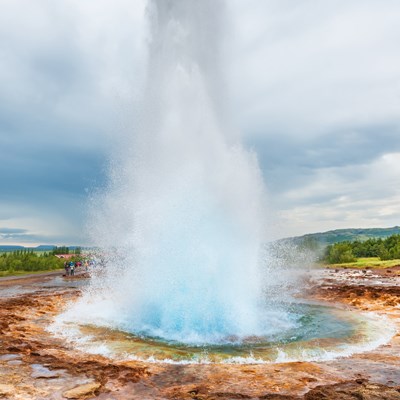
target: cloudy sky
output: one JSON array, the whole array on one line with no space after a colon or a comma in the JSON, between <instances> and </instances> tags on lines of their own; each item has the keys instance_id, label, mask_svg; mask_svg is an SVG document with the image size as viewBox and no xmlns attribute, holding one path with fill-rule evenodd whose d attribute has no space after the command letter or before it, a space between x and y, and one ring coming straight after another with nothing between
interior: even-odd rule
<instances>
[{"instance_id":1,"label":"cloudy sky","mask_svg":"<svg viewBox=\"0 0 400 400\"><path fill-rule=\"evenodd\" d=\"M345 227L384 227L400 225L400 1L394 0L229 0L227 10L229 23L225 59L225 73L234 123L240 133L242 142L257 153L268 190L270 206L274 211L273 224L276 238ZM115 140L134 114L145 72L146 33L145 0L1 0L0 8L0 244L85 243L84 229L87 198L93 189L104 184L108 157Z\"/></svg>"}]
</instances>

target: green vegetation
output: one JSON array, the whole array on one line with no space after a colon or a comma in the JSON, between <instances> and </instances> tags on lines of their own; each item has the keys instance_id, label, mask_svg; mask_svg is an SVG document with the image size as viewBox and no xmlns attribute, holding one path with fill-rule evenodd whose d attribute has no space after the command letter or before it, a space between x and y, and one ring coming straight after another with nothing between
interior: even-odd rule
<instances>
[{"instance_id":1,"label":"green vegetation","mask_svg":"<svg viewBox=\"0 0 400 400\"><path fill-rule=\"evenodd\" d=\"M400 259L388 260L381 260L377 257L369 257L367 258L359 258L354 262L344 263L332 264L328 264L329 268L353 268L357 269L376 268L391 268L395 266L400 265Z\"/></svg>"},{"instance_id":2,"label":"green vegetation","mask_svg":"<svg viewBox=\"0 0 400 400\"><path fill-rule=\"evenodd\" d=\"M390 228L381 228L359 229L340 229L319 233L308 234L303 236L292 238L290 240L295 243L301 242L305 240L312 239L319 243L319 244L323 246L336 243L341 242L365 241L369 239L383 239L393 235L400 235L400 226Z\"/></svg>"},{"instance_id":3,"label":"green vegetation","mask_svg":"<svg viewBox=\"0 0 400 400\"><path fill-rule=\"evenodd\" d=\"M327 263L331 264L352 263L356 261L356 257L354 255L352 251L352 247L350 242L341 242L343 243L338 243L331 245L327 247L324 259Z\"/></svg>"},{"instance_id":4,"label":"green vegetation","mask_svg":"<svg viewBox=\"0 0 400 400\"><path fill-rule=\"evenodd\" d=\"M0 256L0 276L10 275L14 275L28 272L47 271L55 270L63 268L64 260L63 259L59 259L53 255L48 253L43 253L39 255L32 250L18 250L11 253L2 253Z\"/></svg>"},{"instance_id":5,"label":"green vegetation","mask_svg":"<svg viewBox=\"0 0 400 400\"><path fill-rule=\"evenodd\" d=\"M365 241L343 242L332 244L327 247L324 254L323 261L330 264L356 263L357 259L368 258L377 258L383 261L400 259L400 234L396 234L383 239L380 238L376 239L369 239Z\"/></svg>"},{"instance_id":6,"label":"green vegetation","mask_svg":"<svg viewBox=\"0 0 400 400\"><path fill-rule=\"evenodd\" d=\"M72 249L66 246L59 246L61 247L56 247L52 250L51 254L55 255L64 254L71 254L80 255L81 253L82 252L80 247L76 247Z\"/></svg>"}]
</instances>

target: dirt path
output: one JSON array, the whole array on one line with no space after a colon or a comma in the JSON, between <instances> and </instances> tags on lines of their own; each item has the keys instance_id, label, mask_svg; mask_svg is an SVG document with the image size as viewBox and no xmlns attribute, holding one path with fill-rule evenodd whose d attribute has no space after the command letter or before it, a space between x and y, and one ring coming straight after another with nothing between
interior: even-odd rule
<instances>
[{"instance_id":1,"label":"dirt path","mask_svg":"<svg viewBox=\"0 0 400 400\"><path fill-rule=\"evenodd\" d=\"M33 278L37 278L37 280L42 280L46 277L51 276L49 277L56 276L61 274L63 274L64 270L57 270L55 271L43 272L32 274L17 275L2 277L0 277L0 284L4 283L5 281L7 285L8 284L12 281L25 281L29 280Z\"/></svg>"}]
</instances>

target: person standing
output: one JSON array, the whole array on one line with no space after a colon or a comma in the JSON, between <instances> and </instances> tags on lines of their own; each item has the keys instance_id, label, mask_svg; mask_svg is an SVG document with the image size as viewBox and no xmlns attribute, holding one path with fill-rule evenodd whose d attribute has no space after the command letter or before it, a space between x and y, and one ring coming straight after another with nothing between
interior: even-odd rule
<instances>
[{"instance_id":1,"label":"person standing","mask_svg":"<svg viewBox=\"0 0 400 400\"><path fill-rule=\"evenodd\" d=\"M70 275L73 276L74 276L75 268L75 264L72 260L70 263Z\"/></svg>"},{"instance_id":2,"label":"person standing","mask_svg":"<svg viewBox=\"0 0 400 400\"><path fill-rule=\"evenodd\" d=\"M69 264L66 260L64 263L64 267L66 276L70 275L69 274Z\"/></svg>"}]
</instances>

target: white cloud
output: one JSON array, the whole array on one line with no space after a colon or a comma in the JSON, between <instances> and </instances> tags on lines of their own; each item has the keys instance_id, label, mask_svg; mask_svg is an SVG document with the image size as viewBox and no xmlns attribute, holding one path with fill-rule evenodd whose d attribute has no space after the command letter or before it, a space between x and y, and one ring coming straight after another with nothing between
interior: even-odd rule
<instances>
[{"instance_id":1,"label":"white cloud","mask_svg":"<svg viewBox=\"0 0 400 400\"><path fill-rule=\"evenodd\" d=\"M289 203L291 207L281 211L282 224L286 227L286 234L291 232L302 233L339 228L360 227L360 228L390 226L398 225L400 217L400 153L388 153L373 162L365 165L328 168L323 168L315 171L315 175L309 184L295 190L289 190L281 196Z\"/></svg>"}]
</instances>

